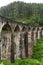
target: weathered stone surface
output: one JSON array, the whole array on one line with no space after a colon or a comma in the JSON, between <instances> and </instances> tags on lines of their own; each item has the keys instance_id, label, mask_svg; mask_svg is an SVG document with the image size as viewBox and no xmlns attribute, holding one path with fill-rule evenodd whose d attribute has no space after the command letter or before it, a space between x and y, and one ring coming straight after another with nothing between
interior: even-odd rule
<instances>
[{"instance_id":1,"label":"weathered stone surface","mask_svg":"<svg viewBox=\"0 0 43 65\"><path fill-rule=\"evenodd\" d=\"M28 57L30 57L31 58L32 57L32 51L34 50L32 49L33 45L36 45L37 39L40 39L41 35L43 35L43 27L40 26L39 27L36 26L36 27L35 26L32 26L27 24L23 24L24 23L16 22L1 16L0 16L0 59L7 59L8 61L11 61L12 58L11 58L12 56L11 55L13 54L10 52L13 51L14 54L14 57L15 59L19 59L27 56L28 53ZM15 48L15 51L11 48L11 44L13 44L13 45L16 44L16 48ZM5 29L4 29L4 32L2 30L5 25L9 25L5 27L8 29L8 31L6 29L7 33L5 32ZM11 38L11 35L13 34L14 39ZM6 52L4 52L4 47L5 47ZM4 58L4 54L5 54L5 58ZM25 35L26 32L28 33ZM10 29L10 32L9 32L9 29ZM22 55L22 57L19 56ZM34 29L32 30L32 28ZM9 28L8 27L9 26ZM32 32L34 32L32 33ZM22 45L20 46L20 45ZM30 28L29 28L30 27ZM39 28L39 29L38 28ZM37 29L38 29L38 30ZM36 34L37 33L37 34ZM25 35L25 36L24 36ZM25 39L25 40L24 39Z\"/></svg>"}]
</instances>

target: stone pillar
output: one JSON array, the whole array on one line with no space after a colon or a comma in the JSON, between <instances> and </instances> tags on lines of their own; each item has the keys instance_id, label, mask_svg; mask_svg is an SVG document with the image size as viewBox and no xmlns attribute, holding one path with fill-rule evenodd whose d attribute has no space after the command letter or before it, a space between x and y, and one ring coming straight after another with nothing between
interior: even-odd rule
<instances>
[{"instance_id":1,"label":"stone pillar","mask_svg":"<svg viewBox=\"0 0 43 65\"><path fill-rule=\"evenodd\" d=\"M3 59L2 54L2 43L1 46L1 61Z\"/></svg>"},{"instance_id":2,"label":"stone pillar","mask_svg":"<svg viewBox=\"0 0 43 65\"><path fill-rule=\"evenodd\" d=\"M1 58L1 32L0 34L0 60Z\"/></svg>"},{"instance_id":3,"label":"stone pillar","mask_svg":"<svg viewBox=\"0 0 43 65\"><path fill-rule=\"evenodd\" d=\"M36 32L38 32L38 36L37 39L40 39L41 35L41 28L38 28L40 29Z\"/></svg>"},{"instance_id":4,"label":"stone pillar","mask_svg":"<svg viewBox=\"0 0 43 65\"><path fill-rule=\"evenodd\" d=\"M11 63L14 63L14 36L12 32L11 41Z\"/></svg>"},{"instance_id":5,"label":"stone pillar","mask_svg":"<svg viewBox=\"0 0 43 65\"><path fill-rule=\"evenodd\" d=\"M0 61L1 59L1 44L0 46Z\"/></svg>"},{"instance_id":6,"label":"stone pillar","mask_svg":"<svg viewBox=\"0 0 43 65\"><path fill-rule=\"evenodd\" d=\"M15 58L18 59L20 58L20 32L15 32L14 35L15 36L14 41L16 45L16 51Z\"/></svg>"},{"instance_id":7,"label":"stone pillar","mask_svg":"<svg viewBox=\"0 0 43 65\"><path fill-rule=\"evenodd\" d=\"M2 46L4 42L3 43L3 38L1 36L1 46L0 44L1 50L1 60L3 60L3 51L2 53L3 47Z\"/></svg>"},{"instance_id":8,"label":"stone pillar","mask_svg":"<svg viewBox=\"0 0 43 65\"><path fill-rule=\"evenodd\" d=\"M32 41L32 31L29 31L28 34L28 43L31 43Z\"/></svg>"},{"instance_id":9,"label":"stone pillar","mask_svg":"<svg viewBox=\"0 0 43 65\"><path fill-rule=\"evenodd\" d=\"M37 39L37 28L36 28L32 30L32 39L33 45L36 45Z\"/></svg>"},{"instance_id":10,"label":"stone pillar","mask_svg":"<svg viewBox=\"0 0 43 65\"><path fill-rule=\"evenodd\" d=\"M2 39L1 44L1 59L4 59L3 54L3 43L5 45L6 43L6 49L5 47L6 52L5 55L5 59L11 62L11 33L9 32L5 32L7 33L3 33L2 36L1 41ZM5 39L4 40L4 38L5 38Z\"/></svg>"},{"instance_id":11,"label":"stone pillar","mask_svg":"<svg viewBox=\"0 0 43 65\"><path fill-rule=\"evenodd\" d=\"M11 62L11 34L9 33L6 34L7 38L7 42L6 40L7 43L6 48L6 59Z\"/></svg>"},{"instance_id":12,"label":"stone pillar","mask_svg":"<svg viewBox=\"0 0 43 65\"><path fill-rule=\"evenodd\" d=\"M24 32L21 32L20 37L20 57L23 58L25 57L25 52L24 41Z\"/></svg>"},{"instance_id":13,"label":"stone pillar","mask_svg":"<svg viewBox=\"0 0 43 65\"><path fill-rule=\"evenodd\" d=\"M32 32L31 29L28 33L28 53L30 59L32 55Z\"/></svg>"},{"instance_id":14,"label":"stone pillar","mask_svg":"<svg viewBox=\"0 0 43 65\"><path fill-rule=\"evenodd\" d=\"M4 56L3 49L4 51L3 46L4 42L5 43L3 38L2 36L1 47L1 60L5 59L3 58L6 57L6 53ZM7 41L6 40L6 42L7 42ZM6 50L6 49L5 48L5 50Z\"/></svg>"},{"instance_id":15,"label":"stone pillar","mask_svg":"<svg viewBox=\"0 0 43 65\"><path fill-rule=\"evenodd\" d=\"M36 35L37 35L36 31L37 33L36 29L33 33L33 44L36 45L37 39Z\"/></svg>"}]
</instances>

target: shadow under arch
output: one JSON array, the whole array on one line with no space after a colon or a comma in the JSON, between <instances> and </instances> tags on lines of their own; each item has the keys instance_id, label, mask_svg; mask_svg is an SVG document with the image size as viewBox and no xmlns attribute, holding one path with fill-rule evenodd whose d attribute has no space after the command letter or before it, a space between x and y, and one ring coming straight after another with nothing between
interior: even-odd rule
<instances>
[{"instance_id":1,"label":"shadow under arch","mask_svg":"<svg viewBox=\"0 0 43 65\"><path fill-rule=\"evenodd\" d=\"M27 31L24 35L24 42L25 52L25 56L28 57L28 33Z\"/></svg>"},{"instance_id":2,"label":"shadow under arch","mask_svg":"<svg viewBox=\"0 0 43 65\"><path fill-rule=\"evenodd\" d=\"M19 26L17 25L14 30L14 32L19 32L20 30Z\"/></svg>"},{"instance_id":3,"label":"shadow under arch","mask_svg":"<svg viewBox=\"0 0 43 65\"><path fill-rule=\"evenodd\" d=\"M26 27L24 26L23 25L22 31L26 31Z\"/></svg>"},{"instance_id":4,"label":"shadow under arch","mask_svg":"<svg viewBox=\"0 0 43 65\"><path fill-rule=\"evenodd\" d=\"M32 30L31 29L31 27L28 27L28 31Z\"/></svg>"},{"instance_id":5,"label":"shadow under arch","mask_svg":"<svg viewBox=\"0 0 43 65\"><path fill-rule=\"evenodd\" d=\"M38 39L38 34L39 28L38 26L36 34L36 38Z\"/></svg>"},{"instance_id":6,"label":"shadow under arch","mask_svg":"<svg viewBox=\"0 0 43 65\"><path fill-rule=\"evenodd\" d=\"M32 31L35 31L35 27L33 27Z\"/></svg>"},{"instance_id":7,"label":"shadow under arch","mask_svg":"<svg viewBox=\"0 0 43 65\"><path fill-rule=\"evenodd\" d=\"M5 24L2 28L1 32L4 31L8 31L12 32L11 27L9 24Z\"/></svg>"},{"instance_id":8,"label":"shadow under arch","mask_svg":"<svg viewBox=\"0 0 43 65\"><path fill-rule=\"evenodd\" d=\"M33 40L34 30L35 32L35 27L33 27L32 30L32 38Z\"/></svg>"}]
</instances>

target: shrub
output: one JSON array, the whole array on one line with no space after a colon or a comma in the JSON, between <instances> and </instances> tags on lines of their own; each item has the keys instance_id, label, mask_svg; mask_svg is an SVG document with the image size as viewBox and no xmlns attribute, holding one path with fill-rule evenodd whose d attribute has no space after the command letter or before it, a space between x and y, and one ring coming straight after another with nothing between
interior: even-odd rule
<instances>
[{"instance_id":1,"label":"shrub","mask_svg":"<svg viewBox=\"0 0 43 65\"><path fill-rule=\"evenodd\" d=\"M33 47L33 56L31 56L35 59L37 59L43 62L43 36L41 39L37 41L37 45Z\"/></svg>"},{"instance_id":2,"label":"shrub","mask_svg":"<svg viewBox=\"0 0 43 65\"><path fill-rule=\"evenodd\" d=\"M35 59L31 59L26 58L19 60L15 60L15 62L13 63L11 63L5 60L1 61L1 63L2 61L4 65L43 65L41 62Z\"/></svg>"}]
</instances>

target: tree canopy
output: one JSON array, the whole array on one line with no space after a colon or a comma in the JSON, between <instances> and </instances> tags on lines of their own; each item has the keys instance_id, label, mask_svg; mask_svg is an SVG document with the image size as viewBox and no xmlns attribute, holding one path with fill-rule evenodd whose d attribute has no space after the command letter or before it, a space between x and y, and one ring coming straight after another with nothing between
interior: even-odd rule
<instances>
[{"instance_id":1,"label":"tree canopy","mask_svg":"<svg viewBox=\"0 0 43 65\"><path fill-rule=\"evenodd\" d=\"M42 25L43 23L43 4L30 3L18 2L20 1L11 3L8 5L0 8L0 15L7 17L13 20L15 20L19 22L28 23L33 24L37 24L37 23Z\"/></svg>"}]
</instances>

